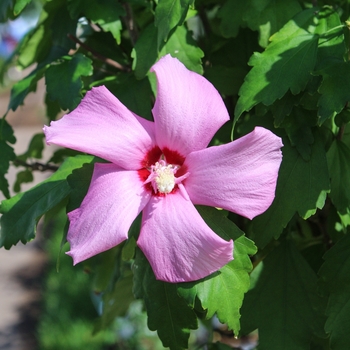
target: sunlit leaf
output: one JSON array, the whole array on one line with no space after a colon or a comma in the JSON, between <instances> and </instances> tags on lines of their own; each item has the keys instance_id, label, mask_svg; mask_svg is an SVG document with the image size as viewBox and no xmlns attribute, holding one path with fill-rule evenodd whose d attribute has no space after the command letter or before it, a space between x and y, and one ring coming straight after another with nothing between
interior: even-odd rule
<instances>
[{"instance_id":1,"label":"sunlit leaf","mask_svg":"<svg viewBox=\"0 0 350 350\"><path fill-rule=\"evenodd\" d=\"M66 180L67 176L75 169L80 167L85 163L91 160L92 156L80 156L73 158L68 158L62 165L59 170L46 180L26 192L18 194L7 200L2 201L0 211L2 213L1 220L0 245L7 249L21 241L25 243L33 239L35 235L37 222L43 214L51 209L67 196L71 190Z\"/></svg>"},{"instance_id":2,"label":"sunlit leaf","mask_svg":"<svg viewBox=\"0 0 350 350\"><path fill-rule=\"evenodd\" d=\"M310 10L299 13L294 19L289 21L282 29L271 37L271 42L263 53L254 53L249 61L249 65L253 67L247 75L243 84L239 92L240 97L236 105L235 114L237 119L244 111L248 111L258 103L262 103L268 106L278 99L282 98L289 89L293 94L297 94L304 89L306 85L311 78L311 72L316 64L317 52L318 36L313 34L309 27L313 25L314 17L314 12Z\"/></svg>"}]
</instances>

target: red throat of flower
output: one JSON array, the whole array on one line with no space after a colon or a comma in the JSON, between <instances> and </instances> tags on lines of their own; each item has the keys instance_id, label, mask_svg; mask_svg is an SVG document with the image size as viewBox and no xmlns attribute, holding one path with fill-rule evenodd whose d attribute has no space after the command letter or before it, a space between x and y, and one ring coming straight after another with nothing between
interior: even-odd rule
<instances>
[{"instance_id":1,"label":"red throat of flower","mask_svg":"<svg viewBox=\"0 0 350 350\"><path fill-rule=\"evenodd\" d=\"M157 146L148 151L142 163L142 168L138 171L140 178L147 190L151 191L154 196L163 196L174 192L178 189L178 185L189 176L186 167L183 165L185 158L177 152L165 148L162 150Z\"/></svg>"}]
</instances>

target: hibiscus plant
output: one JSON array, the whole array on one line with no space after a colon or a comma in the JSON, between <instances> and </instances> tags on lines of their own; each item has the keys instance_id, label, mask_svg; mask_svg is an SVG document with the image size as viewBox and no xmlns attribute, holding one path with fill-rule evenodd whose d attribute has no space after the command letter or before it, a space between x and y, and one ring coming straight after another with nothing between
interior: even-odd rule
<instances>
[{"instance_id":1,"label":"hibiscus plant","mask_svg":"<svg viewBox=\"0 0 350 350\"><path fill-rule=\"evenodd\" d=\"M4 198L0 208L1 219L0 246L8 249L20 242L25 243L34 239L39 219L63 209L67 217L61 250L72 257L72 265L83 264L96 278L92 290L100 295L102 304L95 331L109 326L117 316L123 315L133 300L142 299L147 315L149 329L156 331L164 346L173 349L187 349L191 331L214 316L238 338L258 330L258 349L278 350L291 349L346 349L350 347L350 303L350 151L350 123L349 1L197 0L85 0L7 0L0 3L0 23L19 18L35 3L41 6L37 23L17 45L11 56L1 62L1 79L6 82L7 72L15 66L27 70L27 75L13 84L8 109L0 123L0 189ZM46 115L42 133L34 135L25 156L14 153L15 133L7 115L25 103L27 95L35 91L40 80L46 83L45 101ZM22 183L32 181L34 171L48 171L47 179L24 192L19 191ZM7 175L10 165L19 169L14 188L9 185ZM41 159L44 146L52 153L48 159ZM222 349L221 345L208 344L207 348Z\"/></svg>"}]
</instances>

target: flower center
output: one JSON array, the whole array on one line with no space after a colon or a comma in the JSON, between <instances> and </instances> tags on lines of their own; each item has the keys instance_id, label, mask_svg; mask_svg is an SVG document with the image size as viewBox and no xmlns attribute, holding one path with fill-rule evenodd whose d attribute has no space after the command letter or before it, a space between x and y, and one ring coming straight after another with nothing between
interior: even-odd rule
<instances>
[{"instance_id":1,"label":"flower center","mask_svg":"<svg viewBox=\"0 0 350 350\"><path fill-rule=\"evenodd\" d=\"M179 168L179 166L165 163L167 162L161 159L150 167L150 174L145 183L151 182L153 188L155 193L159 192L166 194L170 193L174 188L176 183L176 179L174 175Z\"/></svg>"},{"instance_id":2,"label":"flower center","mask_svg":"<svg viewBox=\"0 0 350 350\"><path fill-rule=\"evenodd\" d=\"M155 163L155 165L151 166L151 174L153 173L154 178L152 182L155 192L158 191L165 194L169 193L174 189L175 185L175 173L179 167L175 165L167 164L164 160L160 160L160 161Z\"/></svg>"}]
</instances>

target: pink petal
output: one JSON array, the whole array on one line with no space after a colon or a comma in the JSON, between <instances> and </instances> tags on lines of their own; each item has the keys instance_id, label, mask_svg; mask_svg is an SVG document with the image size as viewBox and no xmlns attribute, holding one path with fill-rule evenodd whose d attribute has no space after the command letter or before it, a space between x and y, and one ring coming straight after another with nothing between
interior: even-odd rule
<instances>
[{"instance_id":1,"label":"pink petal","mask_svg":"<svg viewBox=\"0 0 350 350\"><path fill-rule=\"evenodd\" d=\"M158 89L156 101L152 112L155 120L156 136L158 146L162 149L166 147L172 150L177 150L183 157L192 151L202 149L206 147L216 132L230 118L221 97L212 84L203 77L198 74L188 70L179 60L168 55L161 58L150 70L155 72L158 80Z\"/></svg>"},{"instance_id":2,"label":"pink petal","mask_svg":"<svg viewBox=\"0 0 350 350\"><path fill-rule=\"evenodd\" d=\"M157 279L172 283L198 280L216 271L233 259L233 241L227 242L214 233L206 224L190 201L184 199L180 191L161 197L152 197L151 201L147 204L143 212L143 218L141 232L137 243L146 256L151 265Z\"/></svg>"},{"instance_id":3,"label":"pink petal","mask_svg":"<svg viewBox=\"0 0 350 350\"><path fill-rule=\"evenodd\" d=\"M91 154L102 158L112 162L125 169L135 170L140 169L140 165L144 158L146 153L154 146L153 140L145 128L151 129L150 122L141 125L139 120L142 118L137 117L130 111L104 86L93 88L93 89L87 93L77 108L57 121L51 122L50 127L45 126L44 131L46 138L48 144L54 144Z\"/></svg>"},{"instance_id":4,"label":"pink petal","mask_svg":"<svg viewBox=\"0 0 350 350\"><path fill-rule=\"evenodd\" d=\"M67 238L70 244L71 249L67 254L73 257L74 265L97 254L107 250L117 245L128 238L128 231L133 221L142 210L149 200L151 195L150 192L146 192L137 172L135 171L126 171L113 164L102 164L96 163L89 190L80 207L68 214L70 222L70 225Z\"/></svg>"},{"instance_id":5,"label":"pink petal","mask_svg":"<svg viewBox=\"0 0 350 350\"><path fill-rule=\"evenodd\" d=\"M228 144L209 148L189 154L184 164L191 175L183 182L188 194L193 203L223 208L251 219L265 211L271 204L274 198L278 172L283 157L280 149L283 145L281 139L268 130L257 126L254 131L243 137Z\"/></svg>"}]
</instances>

